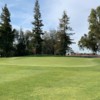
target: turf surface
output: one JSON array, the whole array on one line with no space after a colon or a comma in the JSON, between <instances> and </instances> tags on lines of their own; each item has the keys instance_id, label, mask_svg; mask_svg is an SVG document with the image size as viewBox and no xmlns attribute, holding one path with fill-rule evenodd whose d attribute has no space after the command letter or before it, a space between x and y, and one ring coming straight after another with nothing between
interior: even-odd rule
<instances>
[{"instance_id":1,"label":"turf surface","mask_svg":"<svg viewBox=\"0 0 100 100\"><path fill-rule=\"evenodd\" d=\"M98 58L86 58L60 57L16 57L12 58L0 58L0 100L100 100L100 59Z\"/></svg>"}]
</instances>

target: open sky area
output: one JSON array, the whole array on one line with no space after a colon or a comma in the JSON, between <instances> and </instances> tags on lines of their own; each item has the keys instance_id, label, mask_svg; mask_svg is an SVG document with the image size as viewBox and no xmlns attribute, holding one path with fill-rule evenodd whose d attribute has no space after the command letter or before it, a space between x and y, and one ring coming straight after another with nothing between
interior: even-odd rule
<instances>
[{"instance_id":1,"label":"open sky area","mask_svg":"<svg viewBox=\"0 0 100 100\"><path fill-rule=\"evenodd\" d=\"M79 52L79 47L78 49L77 43L83 34L88 32L88 17L92 8L95 8L100 5L100 0L39 0L41 13L42 15L43 24L44 24L43 30L46 31L53 29L57 29L57 28L59 24L59 20L61 17L64 10L66 10L68 15L70 18L70 25L73 29L73 32L76 34L73 36L72 37L76 43L77 44L72 45L72 47L75 52ZM0 14L1 12L1 8L6 4L7 4L11 14L11 23L13 26L13 28L20 29L21 26L23 29L24 30L32 30L32 26L31 22L33 21L33 12L35 0L0 0Z\"/></svg>"}]
</instances>

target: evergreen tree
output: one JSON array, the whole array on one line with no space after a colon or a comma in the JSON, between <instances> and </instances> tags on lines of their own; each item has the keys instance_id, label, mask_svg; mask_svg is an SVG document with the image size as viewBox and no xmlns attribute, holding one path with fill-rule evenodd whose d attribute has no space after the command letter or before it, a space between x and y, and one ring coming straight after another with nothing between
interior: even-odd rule
<instances>
[{"instance_id":1,"label":"evergreen tree","mask_svg":"<svg viewBox=\"0 0 100 100\"><path fill-rule=\"evenodd\" d=\"M69 18L64 10L62 18L60 20L59 29L57 33L57 38L55 48L55 54L60 55L65 55L66 54L66 50L67 51L71 48L69 47L72 43L72 38L71 40L70 35L72 35L72 33L69 33L67 32L72 30L69 26Z\"/></svg>"},{"instance_id":2,"label":"evergreen tree","mask_svg":"<svg viewBox=\"0 0 100 100\"><path fill-rule=\"evenodd\" d=\"M87 35L86 34L83 36L81 38L78 44L80 48L84 49L85 48L89 49L90 50L94 53L97 53L95 52L100 51L100 6L98 7L96 8L98 9L92 9L90 14L89 17L88 21L89 23L89 31Z\"/></svg>"},{"instance_id":3,"label":"evergreen tree","mask_svg":"<svg viewBox=\"0 0 100 100\"><path fill-rule=\"evenodd\" d=\"M41 27L43 26L41 18L40 8L38 0L36 0L35 4L34 13L34 22L31 23L35 26L33 28L34 40L34 44L35 54L41 54L42 52L42 41L43 41L41 37L42 34L43 36L43 33Z\"/></svg>"},{"instance_id":4,"label":"evergreen tree","mask_svg":"<svg viewBox=\"0 0 100 100\"><path fill-rule=\"evenodd\" d=\"M10 13L7 7L7 5L5 5L3 9L2 7L2 12L0 18L1 18L0 27L0 48L1 56L5 56L5 57L13 55L12 54L13 48L14 34L14 30L13 30L11 25L10 22L11 22L10 17Z\"/></svg>"},{"instance_id":5,"label":"evergreen tree","mask_svg":"<svg viewBox=\"0 0 100 100\"><path fill-rule=\"evenodd\" d=\"M18 56L22 56L26 55L26 48L25 37L24 33L22 29L20 29L20 31L18 33L17 42L18 42L16 46L17 51L16 49L16 55Z\"/></svg>"}]
</instances>

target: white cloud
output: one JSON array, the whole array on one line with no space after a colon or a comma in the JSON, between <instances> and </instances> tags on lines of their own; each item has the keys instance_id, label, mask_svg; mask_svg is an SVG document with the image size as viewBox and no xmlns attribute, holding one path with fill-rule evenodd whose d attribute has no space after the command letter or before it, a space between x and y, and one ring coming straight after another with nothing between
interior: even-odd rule
<instances>
[{"instance_id":1,"label":"white cloud","mask_svg":"<svg viewBox=\"0 0 100 100\"><path fill-rule=\"evenodd\" d=\"M44 5L48 5L48 7L43 6L45 7L44 8L46 11L44 15L45 21L45 22L49 28L52 27L50 28L54 27L58 27L57 26L59 22L59 20L57 19L61 18L61 17L63 10L66 10L68 15L70 18L70 25L73 29L76 34L73 36L74 40L76 43L76 44L72 45L72 46L75 51L79 51L78 47L77 47L77 42L78 42L80 38L83 34L88 32L88 17L92 8L97 8L95 7L99 6L100 2L99 0L91 0L93 1L89 0L85 1L86 0L44 0L45 4L44 2Z\"/></svg>"}]
</instances>

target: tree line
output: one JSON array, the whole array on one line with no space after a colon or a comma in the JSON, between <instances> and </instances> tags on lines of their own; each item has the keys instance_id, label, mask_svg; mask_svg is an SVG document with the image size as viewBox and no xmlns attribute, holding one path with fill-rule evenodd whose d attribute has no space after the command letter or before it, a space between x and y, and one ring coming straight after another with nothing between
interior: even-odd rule
<instances>
[{"instance_id":1,"label":"tree line","mask_svg":"<svg viewBox=\"0 0 100 100\"><path fill-rule=\"evenodd\" d=\"M72 29L69 25L69 18L66 12L67 11L64 11L60 20L59 21L59 25L57 29L58 30L43 31L42 27L44 26L43 22L41 18L40 6L38 0L36 0L35 3L34 10L32 26L33 25L31 32L30 30L28 30L24 32L22 28L19 29L21 30L13 29L13 28L11 24L10 13L10 12L6 4L5 5L2 9L2 11L0 17L0 56L3 57L17 56L34 55L40 55L44 54L51 55L64 55L68 52L73 52L72 48L69 46L73 43L73 39L71 39L71 35L75 34L71 32L72 30ZM97 9L92 9L89 18L89 32L83 36L81 38L78 44L81 49L87 48L88 49L96 53L98 50L99 52L99 45L100 45L99 41L100 35L99 37L100 29L100 7L97 7Z\"/></svg>"},{"instance_id":2,"label":"tree line","mask_svg":"<svg viewBox=\"0 0 100 100\"><path fill-rule=\"evenodd\" d=\"M20 30L13 29L11 24L10 13L6 5L2 8L2 12L0 18L1 18L0 25L0 56L7 57L12 56L16 56L33 55L31 54L38 55L44 54L57 55L64 55L66 54L66 50L70 50L70 44L72 44L72 41L70 37L71 34L67 33L72 29L68 26L69 24L69 18L64 10L61 20L60 18L59 26L58 30L52 30L48 32L46 32L42 30L42 26L44 26L42 22L41 16L39 3L38 0L36 0L34 10L34 14L33 19L34 19L32 23L33 26L32 31L28 31L30 30L24 32L21 27Z\"/></svg>"}]
</instances>

